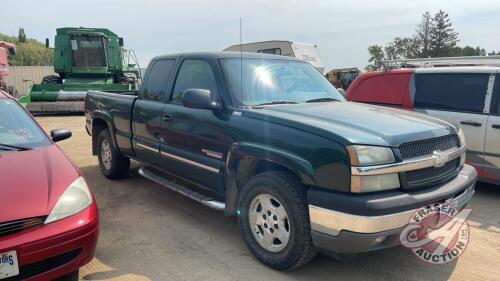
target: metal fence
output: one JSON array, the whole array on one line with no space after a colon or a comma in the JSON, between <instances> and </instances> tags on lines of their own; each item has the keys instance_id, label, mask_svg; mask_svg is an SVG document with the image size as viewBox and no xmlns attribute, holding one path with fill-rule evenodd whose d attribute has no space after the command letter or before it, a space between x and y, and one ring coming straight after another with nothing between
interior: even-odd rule
<instances>
[{"instance_id":1,"label":"metal fence","mask_svg":"<svg viewBox=\"0 0 500 281\"><path fill-rule=\"evenodd\" d=\"M16 87L20 96L26 95L29 88L31 84L35 83L39 84L44 76L54 74L53 66L10 66L10 71L9 76L5 77L8 85L12 85Z\"/></svg>"}]
</instances>

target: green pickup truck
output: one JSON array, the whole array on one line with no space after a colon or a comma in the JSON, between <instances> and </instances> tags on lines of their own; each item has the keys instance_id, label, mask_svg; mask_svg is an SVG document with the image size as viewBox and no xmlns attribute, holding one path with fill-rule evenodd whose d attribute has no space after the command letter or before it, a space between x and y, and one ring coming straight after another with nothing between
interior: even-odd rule
<instances>
[{"instance_id":1,"label":"green pickup truck","mask_svg":"<svg viewBox=\"0 0 500 281\"><path fill-rule=\"evenodd\" d=\"M435 118L413 112L370 105L347 102L320 73L307 63L293 58L260 54L222 52L218 53L193 53L159 56L151 60L139 92L110 93L90 91L85 100L86 128L92 139L92 153L97 155L102 173L111 179L127 177L131 158L141 162L140 175L210 207L237 216L243 237L250 251L264 264L279 270L290 270L305 264L319 250L329 253L348 253L365 252L399 245L399 235L416 209L428 204L450 200L461 209L473 196L477 174L474 168L465 163L465 140L458 127Z\"/></svg>"}]
</instances>

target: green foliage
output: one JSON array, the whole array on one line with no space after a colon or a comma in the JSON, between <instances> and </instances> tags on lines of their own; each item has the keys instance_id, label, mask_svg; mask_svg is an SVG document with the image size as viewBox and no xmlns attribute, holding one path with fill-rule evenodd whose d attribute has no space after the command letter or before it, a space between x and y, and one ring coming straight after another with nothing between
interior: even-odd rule
<instances>
[{"instance_id":1,"label":"green foliage","mask_svg":"<svg viewBox=\"0 0 500 281\"><path fill-rule=\"evenodd\" d=\"M458 39L458 33L454 31L451 21L448 14L442 10L439 10L433 17L431 22L430 39L429 45L430 53L433 57L440 57L447 56L450 49L456 46L456 44L459 40Z\"/></svg>"},{"instance_id":2,"label":"green foliage","mask_svg":"<svg viewBox=\"0 0 500 281\"><path fill-rule=\"evenodd\" d=\"M372 45L368 47L368 51L370 55L369 62L371 63L364 69L372 71L380 69L382 67L381 62L384 58L384 51L382 46L378 45Z\"/></svg>"},{"instance_id":3,"label":"green foliage","mask_svg":"<svg viewBox=\"0 0 500 281\"><path fill-rule=\"evenodd\" d=\"M26 43L26 35L24 31L24 28L19 28L18 37L19 42L22 43Z\"/></svg>"},{"instance_id":4,"label":"green foliage","mask_svg":"<svg viewBox=\"0 0 500 281\"><path fill-rule=\"evenodd\" d=\"M425 12L422 17L415 30L415 34L411 37L396 37L384 47L377 45L369 45L368 50L370 56L369 60L370 64L365 68L368 70L375 70L382 69L382 60L397 60L417 58L438 57L471 56L500 55L500 52L496 53L494 51L487 53L484 48L467 46L463 47L456 46L459 40L457 31L456 33L448 14L442 10L440 10L432 16L429 12Z\"/></svg>"},{"instance_id":5,"label":"green foliage","mask_svg":"<svg viewBox=\"0 0 500 281\"><path fill-rule=\"evenodd\" d=\"M53 50L45 48L45 44L41 43L34 39L26 38L24 43L20 42L19 37L4 35L6 34L0 34L0 41L4 41L12 43L16 45L16 56L9 55L9 64L15 66L48 66L53 65Z\"/></svg>"}]
</instances>

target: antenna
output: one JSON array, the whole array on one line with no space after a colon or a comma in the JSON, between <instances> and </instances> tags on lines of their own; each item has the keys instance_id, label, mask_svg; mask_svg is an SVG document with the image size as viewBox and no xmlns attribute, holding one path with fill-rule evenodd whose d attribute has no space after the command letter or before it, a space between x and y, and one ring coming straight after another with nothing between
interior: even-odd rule
<instances>
[{"instance_id":1,"label":"antenna","mask_svg":"<svg viewBox=\"0 0 500 281\"><path fill-rule=\"evenodd\" d=\"M240 59L240 108L242 111L243 107L243 57L243 46L242 40L243 42L242 35L242 18L240 17Z\"/></svg>"}]
</instances>

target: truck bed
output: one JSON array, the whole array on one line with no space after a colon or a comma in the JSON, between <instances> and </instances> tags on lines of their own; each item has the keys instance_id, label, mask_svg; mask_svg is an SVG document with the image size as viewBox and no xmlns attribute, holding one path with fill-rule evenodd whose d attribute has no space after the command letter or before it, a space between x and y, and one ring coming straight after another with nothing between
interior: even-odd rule
<instances>
[{"instance_id":1,"label":"truck bed","mask_svg":"<svg viewBox=\"0 0 500 281\"><path fill-rule=\"evenodd\" d=\"M107 122L107 126L110 128L116 139L117 147L124 148L130 148L126 153L131 153L131 145L132 131L131 123L133 107L138 95L138 91L109 92L97 91L88 91L85 101L85 110L87 131L92 135L92 121L95 117L99 117Z\"/></svg>"}]
</instances>

